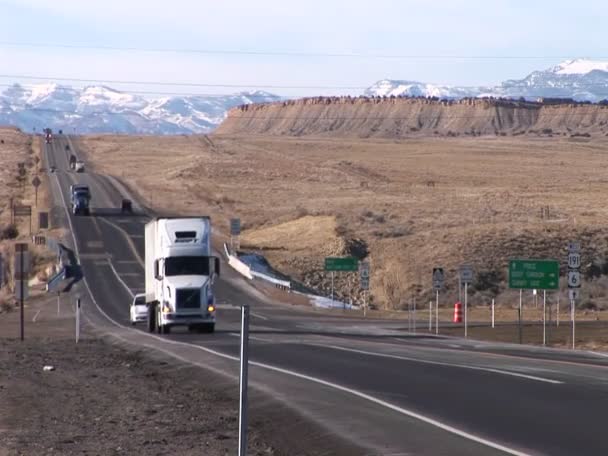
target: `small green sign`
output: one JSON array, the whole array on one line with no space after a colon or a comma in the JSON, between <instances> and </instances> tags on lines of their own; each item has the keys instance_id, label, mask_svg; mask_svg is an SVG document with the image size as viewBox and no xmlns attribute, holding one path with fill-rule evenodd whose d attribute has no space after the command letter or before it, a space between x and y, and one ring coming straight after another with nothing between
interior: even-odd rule
<instances>
[{"instance_id":1,"label":"small green sign","mask_svg":"<svg viewBox=\"0 0 608 456\"><path fill-rule=\"evenodd\" d=\"M357 258L351 257L325 257L325 271L358 271L358 262Z\"/></svg>"},{"instance_id":2,"label":"small green sign","mask_svg":"<svg viewBox=\"0 0 608 456\"><path fill-rule=\"evenodd\" d=\"M554 260L509 260L509 288L516 289L532 289L547 290L559 288L559 262Z\"/></svg>"}]
</instances>

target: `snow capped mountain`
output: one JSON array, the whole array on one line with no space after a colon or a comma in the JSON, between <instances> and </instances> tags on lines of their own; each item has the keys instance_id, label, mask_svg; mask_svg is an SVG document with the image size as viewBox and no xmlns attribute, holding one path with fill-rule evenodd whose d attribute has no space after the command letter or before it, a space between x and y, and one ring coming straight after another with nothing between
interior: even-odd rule
<instances>
[{"instance_id":1,"label":"snow capped mountain","mask_svg":"<svg viewBox=\"0 0 608 456\"><path fill-rule=\"evenodd\" d=\"M461 98L471 96L475 96L483 90L480 88L471 88L444 86L412 81L390 80L386 79L378 82L365 91L363 95L370 96L424 96L444 98Z\"/></svg>"},{"instance_id":2,"label":"snow capped mountain","mask_svg":"<svg viewBox=\"0 0 608 456\"><path fill-rule=\"evenodd\" d=\"M277 101L280 97L264 92L256 91L223 96L178 96L150 99L120 91L104 86L90 86L79 89L52 83L24 87L16 83L0 93L0 124L8 124L20 127L25 131L40 130L47 127L69 131L73 129L81 133L97 132L104 133L175 134L206 133L215 128L224 118L228 109L243 104Z\"/></svg>"},{"instance_id":3,"label":"snow capped mountain","mask_svg":"<svg viewBox=\"0 0 608 456\"><path fill-rule=\"evenodd\" d=\"M608 62L580 59L566 61L546 70L533 72L521 80L508 80L495 87L455 87L427 84L420 82L381 80L365 91L366 96L430 96L442 98L483 97L500 97L536 99L540 97L563 98L572 98L576 100L597 102L608 98Z\"/></svg>"}]
</instances>

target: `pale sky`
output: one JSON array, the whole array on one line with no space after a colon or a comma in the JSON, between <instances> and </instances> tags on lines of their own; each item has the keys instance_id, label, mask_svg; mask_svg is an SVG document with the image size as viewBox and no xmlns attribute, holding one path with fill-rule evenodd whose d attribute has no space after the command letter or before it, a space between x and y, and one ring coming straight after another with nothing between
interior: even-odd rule
<instances>
[{"instance_id":1,"label":"pale sky","mask_svg":"<svg viewBox=\"0 0 608 456\"><path fill-rule=\"evenodd\" d=\"M353 87L343 89L267 88L263 90L287 96L362 92L356 87L366 87L383 78L401 79L452 85L494 85L506 79L522 78L532 71L552 66L567 58L585 57L608 60L605 25L608 18L606 1L521 0L366 0L171 0L0 0L0 84L35 82L15 77L22 75L112 81L120 80L243 86L239 87L181 87L146 84L131 85L107 83L111 87L125 90L200 93L229 93L271 86ZM357 57L217 54L88 49L82 46L127 48L320 54L364 54ZM17 46L26 43L80 46L80 48ZM480 56L489 58L446 58L441 56ZM372 55L410 56L406 58L379 58ZM80 87L86 83L56 81Z\"/></svg>"}]
</instances>

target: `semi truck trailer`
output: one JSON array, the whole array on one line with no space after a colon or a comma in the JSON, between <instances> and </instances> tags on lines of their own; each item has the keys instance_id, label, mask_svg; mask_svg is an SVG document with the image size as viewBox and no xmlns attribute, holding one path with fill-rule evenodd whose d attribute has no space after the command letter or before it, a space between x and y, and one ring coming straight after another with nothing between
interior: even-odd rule
<instances>
[{"instance_id":1,"label":"semi truck trailer","mask_svg":"<svg viewBox=\"0 0 608 456\"><path fill-rule=\"evenodd\" d=\"M147 319L148 331L166 334L175 326L186 326L190 331L201 332L211 332L215 331L216 311L212 287L215 278L220 273L219 258L211 256L211 222L209 217L161 217L147 223L145 227L145 297L148 313Z\"/></svg>"}]
</instances>

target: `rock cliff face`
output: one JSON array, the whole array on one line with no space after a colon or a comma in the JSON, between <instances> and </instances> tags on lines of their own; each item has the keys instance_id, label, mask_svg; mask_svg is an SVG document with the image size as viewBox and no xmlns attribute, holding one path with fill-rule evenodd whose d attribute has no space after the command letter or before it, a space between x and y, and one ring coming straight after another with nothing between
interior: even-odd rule
<instances>
[{"instance_id":1,"label":"rock cliff face","mask_svg":"<svg viewBox=\"0 0 608 456\"><path fill-rule=\"evenodd\" d=\"M501 99L486 99L468 98L460 100L443 100L435 98L365 97L316 97L296 100L241 106L230 110L227 117L217 130L216 134L258 134L292 136L310 135L397 138L414 136L515 135L520 134L578 136L605 136L608 132L608 104L577 103L571 100L547 99L532 102Z\"/></svg>"}]
</instances>

